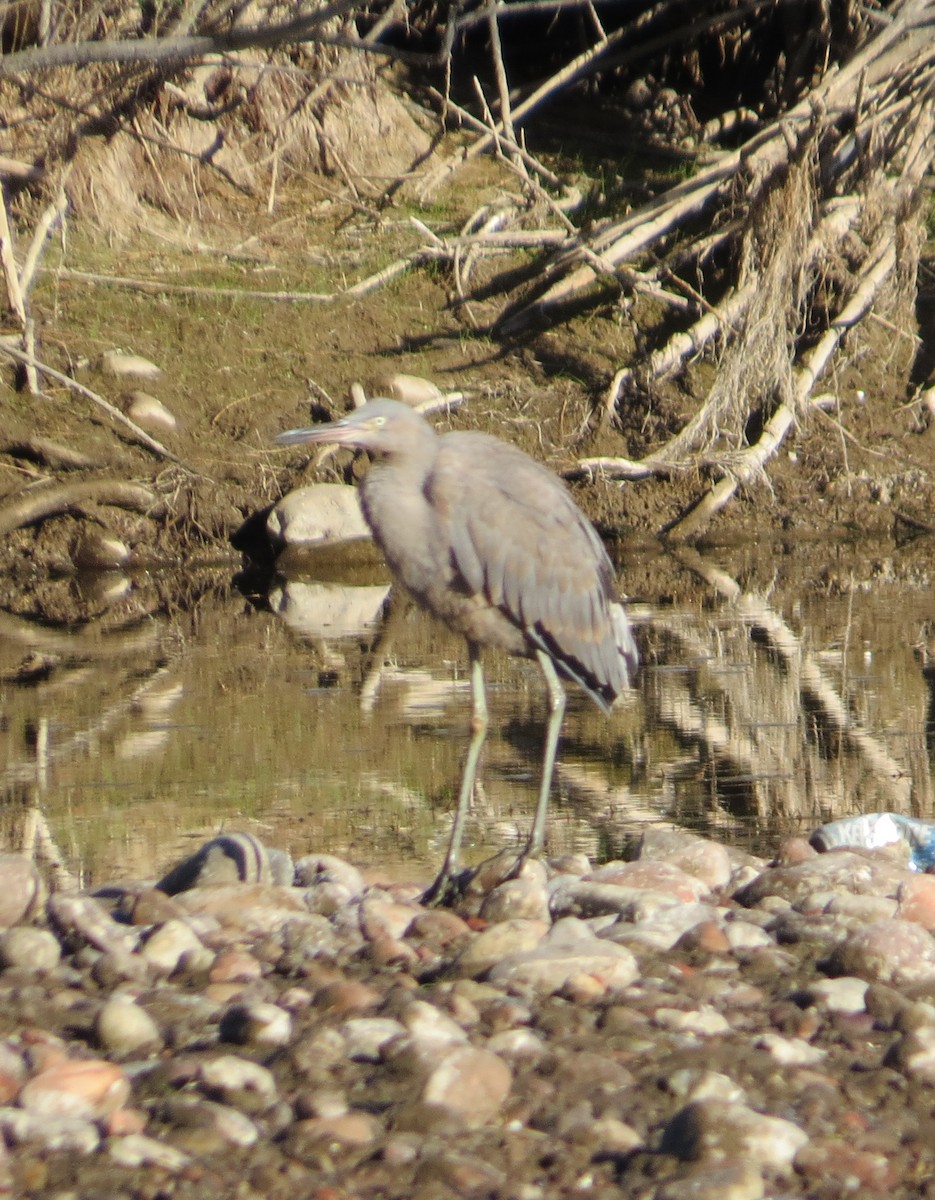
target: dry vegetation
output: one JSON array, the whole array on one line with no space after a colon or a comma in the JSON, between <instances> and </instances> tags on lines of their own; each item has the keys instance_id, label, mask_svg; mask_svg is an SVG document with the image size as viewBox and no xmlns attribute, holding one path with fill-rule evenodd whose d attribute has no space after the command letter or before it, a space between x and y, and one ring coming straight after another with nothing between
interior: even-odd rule
<instances>
[{"instance_id":1,"label":"dry vegetation","mask_svg":"<svg viewBox=\"0 0 935 1200\"><path fill-rule=\"evenodd\" d=\"M846 407L858 381L876 389L886 377L890 428L923 436L930 417L923 362L909 382L918 344L914 309L932 152L935 2L912 0L869 6L742 6L727 0L684 9L673 0L629 6L541 1L484 6L243 3L64 3L18 0L0 6L3 205L0 232L7 310L7 381L34 393L64 387L135 440L155 462L146 488L110 477L100 496L100 442L94 455L19 413L1 448L11 462L39 461L45 477L9 499L0 516L5 531L95 504L126 504L155 518L164 546L227 540L237 520L185 521L198 506L198 468L158 474L181 457L104 395L76 378L74 357L48 324L38 341L31 297L53 233L65 223L97 228L126 246L142 231L171 239L242 211L248 222L276 219L281 192L301 179L349 218L367 221L388 252L360 278L329 276L315 292L231 289L236 294L295 304L339 304L385 288L416 268L443 272L452 319L504 355L521 351L583 381L581 401L591 408L567 442L577 461L568 474L597 484L591 510L620 525L618 480L628 480L628 520L657 535L697 538L739 489L772 476L776 451L793 430L818 429L817 441L864 451L863 412ZM504 185L451 230L428 215L481 153L497 157ZM171 301L200 291L194 286L110 271L110 282ZM600 183L553 141L564 118L580 151L596 132ZM388 217L401 206L423 206L408 222L419 242L401 248L386 234ZM923 526L928 480L889 515ZM97 286L106 276L59 265L58 276ZM899 467L900 479L929 457L922 443ZM803 487L831 473L820 454ZM92 476L78 484L55 482L64 469ZM881 362L874 376L865 367L868 347ZM226 496L227 513L246 510Z\"/></svg>"}]
</instances>

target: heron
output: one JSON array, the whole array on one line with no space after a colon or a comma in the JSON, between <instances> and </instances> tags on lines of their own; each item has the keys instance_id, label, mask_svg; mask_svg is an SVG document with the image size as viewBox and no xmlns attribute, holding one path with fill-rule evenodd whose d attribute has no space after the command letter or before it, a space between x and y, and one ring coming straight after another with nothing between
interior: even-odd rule
<instances>
[{"instance_id":1,"label":"heron","mask_svg":"<svg viewBox=\"0 0 935 1200\"><path fill-rule=\"evenodd\" d=\"M372 460L359 488L363 514L396 582L423 608L467 641L472 701L471 731L449 843L440 873L423 898L428 903L442 903L455 893L464 829L489 720L481 652L488 647L538 661L547 689L548 708L538 800L528 840L516 864L542 855L550 793L566 699L563 679L576 682L605 713L628 688L639 659L631 628L615 586L614 571L602 540L559 478L512 443L473 430L438 433L416 410L395 400L375 398L336 422L281 433L278 444L327 443L368 452Z\"/></svg>"}]
</instances>

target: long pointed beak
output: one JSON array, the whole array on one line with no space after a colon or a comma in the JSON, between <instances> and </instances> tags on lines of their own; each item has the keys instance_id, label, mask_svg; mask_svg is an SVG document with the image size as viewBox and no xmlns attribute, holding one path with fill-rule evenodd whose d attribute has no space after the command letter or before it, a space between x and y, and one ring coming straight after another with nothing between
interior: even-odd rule
<instances>
[{"instance_id":1,"label":"long pointed beak","mask_svg":"<svg viewBox=\"0 0 935 1200\"><path fill-rule=\"evenodd\" d=\"M333 443L342 444L349 431L341 429L340 424L336 422L321 426L293 429L282 433L276 436L275 441L277 445L285 446L308 443Z\"/></svg>"},{"instance_id":2,"label":"long pointed beak","mask_svg":"<svg viewBox=\"0 0 935 1200\"><path fill-rule=\"evenodd\" d=\"M320 433L320 428L314 427L307 428L298 428L283 432L277 435L274 440L277 445L286 446L309 442L315 439L316 434Z\"/></svg>"}]
</instances>

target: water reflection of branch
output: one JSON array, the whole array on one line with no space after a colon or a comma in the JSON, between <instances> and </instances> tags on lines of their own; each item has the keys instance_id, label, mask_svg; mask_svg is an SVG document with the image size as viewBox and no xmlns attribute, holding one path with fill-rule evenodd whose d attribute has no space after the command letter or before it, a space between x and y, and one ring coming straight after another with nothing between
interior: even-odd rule
<instances>
[{"instance_id":1,"label":"water reflection of branch","mask_svg":"<svg viewBox=\"0 0 935 1200\"><path fill-rule=\"evenodd\" d=\"M811 654L804 650L800 640L780 616L759 596L742 590L732 577L706 560L694 549L681 547L675 550L676 557L708 583L720 595L729 601L746 623L760 632L786 669L785 675L797 688L799 703L804 702L817 711L826 724L838 733L874 775L885 794L888 804L896 811L906 811L909 805L911 782L905 770L876 738L865 730L853 715Z\"/></svg>"},{"instance_id":2,"label":"water reflection of branch","mask_svg":"<svg viewBox=\"0 0 935 1200\"><path fill-rule=\"evenodd\" d=\"M160 638L162 630L159 623L152 619L130 629L102 634L96 629L88 627L77 633L52 628L5 611L0 611L0 637L36 650L91 659L108 659L136 654L144 650L151 650Z\"/></svg>"},{"instance_id":3,"label":"water reflection of branch","mask_svg":"<svg viewBox=\"0 0 935 1200\"><path fill-rule=\"evenodd\" d=\"M46 864L56 890L75 890L79 883L65 863L65 857L52 833L47 820L37 802L25 810L23 834L21 844L21 852Z\"/></svg>"},{"instance_id":4,"label":"water reflection of branch","mask_svg":"<svg viewBox=\"0 0 935 1200\"><path fill-rule=\"evenodd\" d=\"M41 748L41 755L8 765L0 775L0 788L6 788L18 783L29 783L38 779L47 772L50 764L69 759L94 744L99 737L144 700L166 677L170 669L158 663L150 668L151 673L130 693L104 709L82 729L56 743L54 747L47 745ZM133 679L138 679L141 673L139 669L134 672Z\"/></svg>"}]
</instances>

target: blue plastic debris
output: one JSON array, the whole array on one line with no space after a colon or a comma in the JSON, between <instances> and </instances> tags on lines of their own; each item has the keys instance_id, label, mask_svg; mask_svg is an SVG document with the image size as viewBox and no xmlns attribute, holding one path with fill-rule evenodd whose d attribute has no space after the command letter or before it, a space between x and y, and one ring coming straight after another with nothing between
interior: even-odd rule
<instances>
[{"instance_id":1,"label":"blue plastic debris","mask_svg":"<svg viewBox=\"0 0 935 1200\"><path fill-rule=\"evenodd\" d=\"M823 851L846 846L871 849L902 843L908 847L910 869L924 872L935 865L935 822L888 812L878 812L845 818L822 825L811 834L810 843L816 850Z\"/></svg>"}]
</instances>

